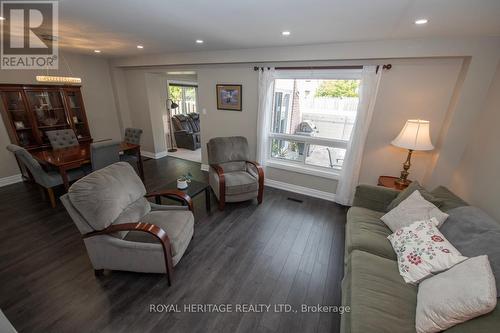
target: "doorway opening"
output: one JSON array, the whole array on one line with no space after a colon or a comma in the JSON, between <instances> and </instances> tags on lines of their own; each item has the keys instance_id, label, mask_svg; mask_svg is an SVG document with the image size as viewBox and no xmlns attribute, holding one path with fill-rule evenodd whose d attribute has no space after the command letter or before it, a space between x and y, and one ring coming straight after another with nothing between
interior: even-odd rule
<instances>
[{"instance_id":1,"label":"doorway opening","mask_svg":"<svg viewBox=\"0 0 500 333\"><path fill-rule=\"evenodd\" d=\"M198 87L196 74L187 75L183 74L176 76L175 74L167 73L167 87L168 101L167 105L168 111L164 122L168 151L168 155L174 157L201 163L201 125L198 104Z\"/></svg>"}]
</instances>

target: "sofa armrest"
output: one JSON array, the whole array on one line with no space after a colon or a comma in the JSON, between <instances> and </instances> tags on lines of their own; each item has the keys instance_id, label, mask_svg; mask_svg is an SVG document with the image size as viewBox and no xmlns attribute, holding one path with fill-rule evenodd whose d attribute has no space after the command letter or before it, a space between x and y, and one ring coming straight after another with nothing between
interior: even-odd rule
<instances>
[{"instance_id":1,"label":"sofa armrest","mask_svg":"<svg viewBox=\"0 0 500 333\"><path fill-rule=\"evenodd\" d=\"M384 187L363 184L358 186L357 185L353 203L353 206L362 207L376 211L385 212L387 207L397 196L400 192L393 189L388 188Z\"/></svg>"}]
</instances>

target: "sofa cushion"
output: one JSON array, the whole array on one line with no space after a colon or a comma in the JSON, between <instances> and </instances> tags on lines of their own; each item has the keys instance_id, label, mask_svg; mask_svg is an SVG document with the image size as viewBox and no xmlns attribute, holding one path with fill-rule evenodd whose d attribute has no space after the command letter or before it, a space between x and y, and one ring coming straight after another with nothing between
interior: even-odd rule
<instances>
[{"instance_id":1,"label":"sofa cushion","mask_svg":"<svg viewBox=\"0 0 500 333\"><path fill-rule=\"evenodd\" d=\"M224 171L224 173L227 173L237 171L246 171L246 162L244 161L235 161L231 162L227 162L219 164L219 166L221 166Z\"/></svg>"},{"instance_id":2,"label":"sofa cushion","mask_svg":"<svg viewBox=\"0 0 500 333\"><path fill-rule=\"evenodd\" d=\"M343 281L343 293L351 294L343 299L349 302L349 304L342 304L350 306L350 313L343 314L343 327L349 327L351 333L377 333L382 332L415 333L415 315L417 296L417 287L405 283L398 272L397 262L362 251L355 250L350 255L348 261L349 281Z\"/></svg>"},{"instance_id":3,"label":"sofa cushion","mask_svg":"<svg viewBox=\"0 0 500 333\"><path fill-rule=\"evenodd\" d=\"M398 257L399 271L401 275L407 283L412 283L416 284L435 273L442 272L467 259L441 234L437 227L437 222L434 217L429 220L417 221L407 227L399 229L388 237Z\"/></svg>"},{"instance_id":4,"label":"sofa cushion","mask_svg":"<svg viewBox=\"0 0 500 333\"><path fill-rule=\"evenodd\" d=\"M95 230L100 230L104 229L114 222L130 205L146 194L145 188L142 182L131 165L125 162L119 162L94 172L81 179L76 182L69 188L68 193L71 203L93 228Z\"/></svg>"},{"instance_id":5,"label":"sofa cushion","mask_svg":"<svg viewBox=\"0 0 500 333\"><path fill-rule=\"evenodd\" d=\"M423 187L416 181L414 181L404 190L398 194L398 196L391 202L387 208L387 212L391 210L397 206L403 201L410 196L413 192L418 190L424 199L432 203L439 208L442 204L442 200L435 197Z\"/></svg>"},{"instance_id":6,"label":"sofa cushion","mask_svg":"<svg viewBox=\"0 0 500 333\"><path fill-rule=\"evenodd\" d=\"M441 206L438 207L445 212L452 209L463 206L468 206L467 202L466 202L452 192L447 188L443 186L439 186L430 192L435 198L441 201Z\"/></svg>"},{"instance_id":7,"label":"sofa cushion","mask_svg":"<svg viewBox=\"0 0 500 333\"><path fill-rule=\"evenodd\" d=\"M354 196L353 206L362 207L382 212L387 212L387 208L390 203L401 193L393 189L387 188L381 186L377 186L364 184L361 184L356 187L355 198Z\"/></svg>"},{"instance_id":8,"label":"sofa cushion","mask_svg":"<svg viewBox=\"0 0 500 333\"><path fill-rule=\"evenodd\" d=\"M390 241L386 238L393 232L379 219L384 213L360 207L351 207L347 213L347 217L345 246L346 256L350 254L354 250L361 250L384 257L389 259L396 260L396 255L392 247Z\"/></svg>"},{"instance_id":9,"label":"sofa cushion","mask_svg":"<svg viewBox=\"0 0 500 333\"><path fill-rule=\"evenodd\" d=\"M126 208L120 215L113 223L114 224L133 223L138 222L142 222L142 218L148 214L151 210L151 205L149 201L145 198L141 197ZM124 238L128 231L122 231L115 234L120 238Z\"/></svg>"},{"instance_id":10,"label":"sofa cushion","mask_svg":"<svg viewBox=\"0 0 500 333\"><path fill-rule=\"evenodd\" d=\"M500 325L500 306L497 305L493 311L487 314L470 320L452 327L446 330L446 333L484 333L497 332Z\"/></svg>"},{"instance_id":11,"label":"sofa cushion","mask_svg":"<svg viewBox=\"0 0 500 333\"><path fill-rule=\"evenodd\" d=\"M172 256L174 257L190 242L193 228L194 228L194 217L191 211L174 210L170 211L153 211L142 218L141 222L153 224L163 229L167 234L170 240L172 247ZM128 241L151 243L159 243L159 240L151 234L139 231L129 231L124 239Z\"/></svg>"},{"instance_id":12,"label":"sofa cushion","mask_svg":"<svg viewBox=\"0 0 500 333\"><path fill-rule=\"evenodd\" d=\"M237 172L224 173L226 191L226 195L233 195L243 193L253 192L258 190L258 180L246 171L235 171Z\"/></svg>"},{"instance_id":13,"label":"sofa cushion","mask_svg":"<svg viewBox=\"0 0 500 333\"><path fill-rule=\"evenodd\" d=\"M218 137L210 139L207 145L207 152L208 156L209 164L217 164L234 161L242 161L249 160L249 149L247 140L245 137L237 136L232 137Z\"/></svg>"},{"instance_id":14,"label":"sofa cushion","mask_svg":"<svg viewBox=\"0 0 500 333\"><path fill-rule=\"evenodd\" d=\"M494 309L497 303L495 281L487 256L483 255L469 259L444 272L425 280L420 284L417 297L416 320L416 329L418 333L428 333L439 332L463 322L490 312Z\"/></svg>"},{"instance_id":15,"label":"sofa cushion","mask_svg":"<svg viewBox=\"0 0 500 333\"><path fill-rule=\"evenodd\" d=\"M500 298L500 224L489 216L479 208L471 206L464 206L450 210L448 219L442 226L441 231L446 238L465 256L473 257L485 254L488 255L491 266L496 279L497 295Z\"/></svg>"},{"instance_id":16,"label":"sofa cushion","mask_svg":"<svg viewBox=\"0 0 500 333\"><path fill-rule=\"evenodd\" d=\"M416 221L420 221L434 218L438 222L437 227L440 227L449 215L440 210L432 203L424 199L419 190L415 191L398 205L382 217L381 220L394 232L401 228L407 227Z\"/></svg>"}]
</instances>

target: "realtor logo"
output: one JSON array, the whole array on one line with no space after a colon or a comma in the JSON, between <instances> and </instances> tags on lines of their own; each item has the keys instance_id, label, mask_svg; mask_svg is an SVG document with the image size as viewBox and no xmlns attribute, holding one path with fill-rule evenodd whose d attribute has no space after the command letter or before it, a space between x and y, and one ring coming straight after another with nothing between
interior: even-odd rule
<instances>
[{"instance_id":1,"label":"realtor logo","mask_svg":"<svg viewBox=\"0 0 500 333\"><path fill-rule=\"evenodd\" d=\"M5 20L0 21L1 31L1 36L0 69L58 69L58 1L1 1L1 15Z\"/></svg>"}]
</instances>

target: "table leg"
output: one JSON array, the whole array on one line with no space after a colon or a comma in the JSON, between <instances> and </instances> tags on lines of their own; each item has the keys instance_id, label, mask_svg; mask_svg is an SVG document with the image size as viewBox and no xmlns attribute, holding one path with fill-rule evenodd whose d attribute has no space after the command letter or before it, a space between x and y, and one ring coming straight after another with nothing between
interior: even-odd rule
<instances>
[{"instance_id":1,"label":"table leg","mask_svg":"<svg viewBox=\"0 0 500 333\"><path fill-rule=\"evenodd\" d=\"M206 208L207 212L210 212L211 208L210 195L211 194L210 191L210 187L207 187L205 190L205 194Z\"/></svg>"},{"instance_id":2,"label":"table leg","mask_svg":"<svg viewBox=\"0 0 500 333\"><path fill-rule=\"evenodd\" d=\"M65 190L67 191L69 188L69 178L68 180L67 172L66 168L60 168L60 174L62 178Z\"/></svg>"},{"instance_id":3,"label":"table leg","mask_svg":"<svg viewBox=\"0 0 500 333\"><path fill-rule=\"evenodd\" d=\"M141 157L140 148L140 147L136 149L137 157L138 161L137 164L139 171L140 178L144 181L145 178L144 177L143 162Z\"/></svg>"}]
</instances>

